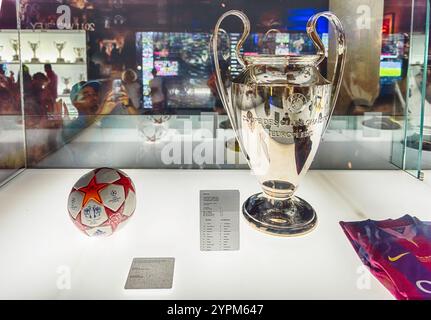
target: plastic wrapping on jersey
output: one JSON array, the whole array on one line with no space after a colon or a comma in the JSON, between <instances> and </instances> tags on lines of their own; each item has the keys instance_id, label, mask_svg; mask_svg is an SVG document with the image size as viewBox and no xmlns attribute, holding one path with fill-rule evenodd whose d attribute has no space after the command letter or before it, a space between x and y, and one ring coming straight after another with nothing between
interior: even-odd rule
<instances>
[{"instance_id":1,"label":"plastic wrapping on jersey","mask_svg":"<svg viewBox=\"0 0 431 320\"><path fill-rule=\"evenodd\" d=\"M339 222L342 228L361 260L370 270L373 275L399 300L431 300L431 222L424 222L414 217L407 215L399 219L379 221L368 220L360 222Z\"/></svg>"}]
</instances>

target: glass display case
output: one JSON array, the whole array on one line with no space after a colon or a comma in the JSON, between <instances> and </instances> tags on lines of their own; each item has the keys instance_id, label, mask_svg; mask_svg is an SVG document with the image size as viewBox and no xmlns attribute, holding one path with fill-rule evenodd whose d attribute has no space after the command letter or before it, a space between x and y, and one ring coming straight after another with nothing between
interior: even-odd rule
<instances>
[{"instance_id":1,"label":"glass display case","mask_svg":"<svg viewBox=\"0 0 431 320\"><path fill-rule=\"evenodd\" d=\"M19 56L19 34L15 16L10 17L16 10L14 2L5 2L1 5L0 18L0 86L1 102L0 113L0 185L2 185L14 177L23 170L26 166L25 131L24 115L22 111L22 89L19 84L21 66Z\"/></svg>"},{"instance_id":2,"label":"glass display case","mask_svg":"<svg viewBox=\"0 0 431 320\"><path fill-rule=\"evenodd\" d=\"M309 297L310 287L300 285L310 279L316 283L316 297L343 298L345 292L358 299L391 298L390 294L374 282L372 289L359 289L357 278L363 267L359 260L339 258L353 254L349 239L360 256L363 248L356 246L355 226L339 221L395 219L412 209L422 221L429 219L428 185L411 178L424 179L431 168L431 87L430 0L265 0L192 0L2 0L0 4L0 190L0 202L6 205L8 214L0 215L0 251L9 236L16 247L38 262L34 272L24 278L33 288L21 291L23 297L37 298L45 284L58 278L47 271L65 265L72 266L81 282L69 291L49 287L41 297L90 298L96 294L109 298L127 298L123 278L111 279L107 270L127 276L130 256L177 256L182 286L194 279L183 270L192 269L197 280L213 288L216 297L253 298L249 292L257 292L258 297ZM258 88L245 92L239 104L250 112L239 118L264 146L257 151L272 166L276 161L281 171L288 167L305 186L298 191L313 203L305 209L322 211L321 225L301 243L265 238L234 219L220 228L239 228L225 242L238 240L238 256L207 256L189 249L199 247L199 238L215 226L206 227L201 204L206 190L240 190L241 194L231 193L226 203L234 203L237 215L246 196L260 189L255 178L249 173L251 153L243 154L242 133L235 132L235 118L226 111L226 100L233 98L220 95L220 82L231 87L250 76L243 61L262 61L272 56L291 61L282 68L277 64L263 67L259 76L283 74L278 81L305 81L293 89L296 99L264 90L259 117L253 115ZM119 242L84 242L55 211L69 212L75 226L91 235L105 232L101 229L88 231L93 220L104 219L113 223L110 234L123 222L116 211L126 208L93 205L74 211L75 202L85 196L82 188L100 198L112 196L111 202L122 197L137 213L127 232L118 234ZM326 91L305 84L308 76L330 86L340 65L335 56L344 54L345 65L340 87L329 125L322 130L322 139L300 136L305 126L294 108L306 105L306 92L310 86L314 103L324 109ZM242 40L244 28L239 19L227 17L214 37L217 20L229 10L240 10L251 22L250 34ZM9 288L20 273L9 262L0 268L0 287ZM276 137L274 144L264 143L275 122L293 128L290 136ZM284 76L301 58L320 55L319 65ZM285 189L296 192L297 183L286 185L281 178L261 182L264 192ZM295 292L287 292L279 273L270 271L274 256L286 270ZM312 16L327 11L334 12L343 27L334 31L334 20L319 19L311 28L307 23ZM211 298L211 294L193 285L189 293L174 291L173 298ZM106 270L100 263L108 261L99 253L111 251L119 256ZM272 154L281 145L289 149L296 162ZM29 235L36 239L34 252L19 241ZM322 269L330 276L324 277L309 266L316 264L314 259L322 259ZM90 277L82 267L96 264L101 273ZM273 212L280 195L272 192L272 207L265 202L265 210ZM167 297L163 292L140 295L130 294L134 298ZM313 113L314 104L309 103L310 115L323 122L325 112ZM105 293L92 285L107 278L108 289ZM232 292L226 293L216 282L226 284L227 279L234 284ZM214 273L214 281L200 272L202 266ZM268 224L287 224L285 220L272 216ZM113 184L103 196L93 189ZM51 258L42 260L44 248L53 253ZM338 277L347 280L338 288L333 285ZM399 223L419 222L410 217L403 217ZM258 268L243 271L243 261ZM125 171L105 173L106 168L120 168ZM345 36L346 52L340 44L342 32ZM98 175L103 176L103 186L96 186ZM80 249L87 260L80 266ZM413 192L417 198L405 199L408 192ZM220 66L220 75L215 70L215 58ZM255 261L254 249L263 257ZM11 293L0 289L0 298ZM213 55L215 37L218 54ZM11 262L17 256L8 252ZM112 222L110 214L121 220ZM269 276L262 277L259 267ZM30 220L29 212L38 216ZM218 207L223 214L224 203ZM9 279L1 274L13 274Z\"/></svg>"},{"instance_id":3,"label":"glass display case","mask_svg":"<svg viewBox=\"0 0 431 320\"><path fill-rule=\"evenodd\" d=\"M22 98L26 129L26 161L29 168L44 168L95 167L101 160L105 146L121 135L123 144L110 147L124 149L122 156L111 162L112 166L139 168L247 168L216 90L213 65L209 45L214 19L227 8L241 8L257 22L241 50L245 56L270 53L281 54L311 54L315 49L306 33L305 22L313 13L329 9L339 15L345 27L350 49L341 91L332 120L313 165L313 169L405 169L419 177L424 148L412 148L422 135L421 116L427 105L423 85L426 81L425 41L429 32L425 1L377 1L371 5L357 2L355 11L339 1L316 1L308 3L269 3L261 8L259 4L236 1L224 7L217 3L196 2L185 12L181 1L155 6L151 3L131 1L110 2L105 6L97 1L67 2L54 7L50 1L21 1L18 9L19 29L13 25L15 21L8 22L11 29L2 30L0 48L6 74L13 71L15 87L20 87L18 76L23 70ZM213 146L203 160L168 163L162 161L163 145L175 144L175 140L190 140L185 131L191 133L195 146L212 140ZM234 20L227 22L220 44L229 77L234 78L242 70L235 57L235 48L241 32ZM74 99L84 81L97 91L97 103L80 113ZM94 119L102 109L107 97L115 92L126 93L130 108L119 105L93 123ZM328 24L323 21L318 23L318 31L330 54L334 47ZM67 153L82 154L80 148L91 144L96 155L91 163L86 158L70 160ZM331 72L333 61L329 60L327 65L321 66L322 73ZM204 19L198 13L205 8L212 18ZM270 27L281 30L277 33L264 35ZM12 2L3 3L4 10L12 10ZM144 16L155 9L158 15ZM38 90L36 82L45 88ZM86 142L78 143L85 136Z\"/></svg>"},{"instance_id":4,"label":"glass display case","mask_svg":"<svg viewBox=\"0 0 431 320\"><path fill-rule=\"evenodd\" d=\"M393 162L398 166L420 179L424 179L424 174L422 170L429 168L427 161L429 150L427 141L429 140L430 106L426 97L426 93L429 81L427 72L429 59L428 55L429 47L430 13L429 8L424 1L421 7L412 6L412 17L419 16L418 20L412 18L411 27L411 33L409 42L408 61L408 65L405 82L406 90L405 88L406 96L397 86L397 94L403 110L404 122L402 135L394 136L393 155Z\"/></svg>"}]
</instances>

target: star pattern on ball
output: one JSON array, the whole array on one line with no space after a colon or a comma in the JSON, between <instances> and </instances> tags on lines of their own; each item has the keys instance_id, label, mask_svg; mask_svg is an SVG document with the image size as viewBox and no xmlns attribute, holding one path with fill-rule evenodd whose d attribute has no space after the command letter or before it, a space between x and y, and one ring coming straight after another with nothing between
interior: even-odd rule
<instances>
[{"instance_id":1,"label":"star pattern on ball","mask_svg":"<svg viewBox=\"0 0 431 320\"><path fill-rule=\"evenodd\" d=\"M109 236L121 227L133 214L136 208L136 197L134 184L128 175L116 169L104 168L97 168L83 176L80 181L80 186L75 185L70 192L68 202L68 207L69 215L78 229L88 236ZM99 220L103 213L104 218ZM101 174L97 174L102 170ZM84 183L88 185L83 186ZM85 219L80 218L85 217Z\"/></svg>"},{"instance_id":2,"label":"star pattern on ball","mask_svg":"<svg viewBox=\"0 0 431 320\"><path fill-rule=\"evenodd\" d=\"M103 202L99 194L99 191L104 188L109 184L105 183L97 183L96 180L96 176L94 176L86 187L82 187L77 190L80 191L84 193L83 206L84 206L91 200L97 201L98 203L102 204Z\"/></svg>"},{"instance_id":3,"label":"star pattern on ball","mask_svg":"<svg viewBox=\"0 0 431 320\"><path fill-rule=\"evenodd\" d=\"M127 177L120 173L117 173L120 175L120 179L114 182L113 184L123 186L125 191L125 197L127 198L129 191L130 190L131 190L135 193L136 193L133 186L131 179L128 177Z\"/></svg>"}]
</instances>

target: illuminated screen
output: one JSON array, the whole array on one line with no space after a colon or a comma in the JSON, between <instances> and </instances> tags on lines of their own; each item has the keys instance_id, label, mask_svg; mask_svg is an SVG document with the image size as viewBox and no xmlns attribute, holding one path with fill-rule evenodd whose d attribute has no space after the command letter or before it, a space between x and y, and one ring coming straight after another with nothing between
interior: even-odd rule
<instances>
[{"instance_id":1,"label":"illuminated screen","mask_svg":"<svg viewBox=\"0 0 431 320\"><path fill-rule=\"evenodd\" d=\"M217 93L213 79L213 67L209 45L211 33L148 32L138 32L136 36L138 47L137 49L141 58L142 68L141 66L143 104L144 108L160 107L163 103L163 107L173 109L213 109L215 103L219 103ZM266 37L260 33L251 34L239 52L244 55L274 54L283 55L295 55L314 54L316 49L311 39L303 31L294 33L274 33ZM236 77L243 69L236 56L236 46L242 34L236 33L229 33L224 38L220 37L219 51L220 59L224 59L224 66L230 65L229 73L232 78ZM323 37L323 41L327 43L327 37Z\"/></svg>"},{"instance_id":2,"label":"illuminated screen","mask_svg":"<svg viewBox=\"0 0 431 320\"><path fill-rule=\"evenodd\" d=\"M154 61L154 66L157 71L157 76L177 76L178 74L179 67L178 66L178 61L172 61L160 60L158 61Z\"/></svg>"},{"instance_id":3,"label":"illuminated screen","mask_svg":"<svg viewBox=\"0 0 431 320\"><path fill-rule=\"evenodd\" d=\"M208 84L213 71L208 44L210 40L210 33L149 32L140 32L136 34L142 59L142 76L144 108L153 108L155 104L159 105L163 104L164 108L179 109L212 109L214 105L214 96Z\"/></svg>"},{"instance_id":4,"label":"illuminated screen","mask_svg":"<svg viewBox=\"0 0 431 320\"><path fill-rule=\"evenodd\" d=\"M398 78L402 76L402 63L400 60L394 61L387 61L383 60L381 63L380 70L380 77L385 77Z\"/></svg>"}]
</instances>

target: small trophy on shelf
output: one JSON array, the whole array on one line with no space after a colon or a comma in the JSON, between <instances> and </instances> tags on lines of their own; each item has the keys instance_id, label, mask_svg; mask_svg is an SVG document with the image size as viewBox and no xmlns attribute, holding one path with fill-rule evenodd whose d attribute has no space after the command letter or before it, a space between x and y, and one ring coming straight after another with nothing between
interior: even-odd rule
<instances>
[{"instance_id":1,"label":"small trophy on shelf","mask_svg":"<svg viewBox=\"0 0 431 320\"><path fill-rule=\"evenodd\" d=\"M73 49L76 56L76 63L84 63L84 57L83 59L84 50L86 49L82 48L78 48L76 47Z\"/></svg>"},{"instance_id":2,"label":"small trophy on shelf","mask_svg":"<svg viewBox=\"0 0 431 320\"><path fill-rule=\"evenodd\" d=\"M69 86L71 78L69 77L65 78L67 77L63 77L63 82L65 85L65 89L63 90L63 94L70 94L71 90L70 91Z\"/></svg>"},{"instance_id":3,"label":"small trophy on shelf","mask_svg":"<svg viewBox=\"0 0 431 320\"><path fill-rule=\"evenodd\" d=\"M40 42L32 42L28 41L28 43L33 53L33 56L31 60L31 63L39 63L40 61L37 57L36 52L40 45Z\"/></svg>"},{"instance_id":4,"label":"small trophy on shelf","mask_svg":"<svg viewBox=\"0 0 431 320\"><path fill-rule=\"evenodd\" d=\"M62 56L62 52L66 45L66 42L58 42L54 41L54 43L59 53L59 55L57 59L57 63L65 63L65 59Z\"/></svg>"},{"instance_id":5,"label":"small trophy on shelf","mask_svg":"<svg viewBox=\"0 0 431 320\"><path fill-rule=\"evenodd\" d=\"M12 60L15 61L19 61L19 43L17 39L10 39L10 43L15 53Z\"/></svg>"}]
</instances>

